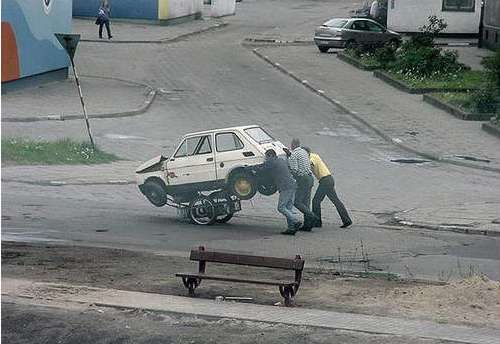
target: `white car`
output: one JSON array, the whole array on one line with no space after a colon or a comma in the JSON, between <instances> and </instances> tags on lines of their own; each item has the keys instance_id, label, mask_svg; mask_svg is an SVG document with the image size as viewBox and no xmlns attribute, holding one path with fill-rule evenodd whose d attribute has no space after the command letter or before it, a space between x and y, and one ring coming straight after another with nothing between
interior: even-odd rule
<instances>
[{"instance_id":1,"label":"white car","mask_svg":"<svg viewBox=\"0 0 500 344\"><path fill-rule=\"evenodd\" d=\"M160 207L168 203L170 196L174 204L190 203L201 191L222 190L232 196L245 200L252 198L258 190L264 194L271 194L276 191L268 184L259 182L260 178L252 172L251 166L259 165L264 162L266 149L274 149L278 155L285 155L284 146L281 142L277 141L263 129L256 125L235 127L210 130L188 134L184 136L172 155L168 158L161 155L150 160L138 167L136 171L137 183L141 191L153 205Z\"/></svg>"}]
</instances>

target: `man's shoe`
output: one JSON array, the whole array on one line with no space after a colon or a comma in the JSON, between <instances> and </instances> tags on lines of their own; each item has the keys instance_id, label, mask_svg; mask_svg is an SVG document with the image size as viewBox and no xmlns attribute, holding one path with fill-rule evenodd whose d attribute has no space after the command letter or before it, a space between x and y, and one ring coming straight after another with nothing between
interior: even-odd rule
<instances>
[{"instance_id":1,"label":"man's shoe","mask_svg":"<svg viewBox=\"0 0 500 344\"><path fill-rule=\"evenodd\" d=\"M301 221L297 222L292 226L293 230L297 231L298 230L302 227L302 223L300 222Z\"/></svg>"},{"instance_id":2,"label":"man's shoe","mask_svg":"<svg viewBox=\"0 0 500 344\"><path fill-rule=\"evenodd\" d=\"M302 226L297 230L300 231L311 232L312 230L312 228L313 227L304 225Z\"/></svg>"},{"instance_id":3,"label":"man's shoe","mask_svg":"<svg viewBox=\"0 0 500 344\"><path fill-rule=\"evenodd\" d=\"M340 228L346 228L350 226L351 224L352 226L352 221L349 221L340 226Z\"/></svg>"},{"instance_id":4,"label":"man's shoe","mask_svg":"<svg viewBox=\"0 0 500 344\"><path fill-rule=\"evenodd\" d=\"M322 226L322 220L318 218L313 222L312 227L315 228L321 228Z\"/></svg>"},{"instance_id":5,"label":"man's shoe","mask_svg":"<svg viewBox=\"0 0 500 344\"><path fill-rule=\"evenodd\" d=\"M281 234L286 235L295 235L296 231L297 230L292 229L288 229L286 230L281 232Z\"/></svg>"}]
</instances>

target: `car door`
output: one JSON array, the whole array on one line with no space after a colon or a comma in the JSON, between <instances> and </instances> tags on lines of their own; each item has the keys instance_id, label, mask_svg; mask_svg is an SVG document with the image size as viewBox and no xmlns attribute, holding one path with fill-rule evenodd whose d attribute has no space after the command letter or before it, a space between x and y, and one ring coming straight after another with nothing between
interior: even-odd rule
<instances>
[{"instance_id":1,"label":"car door","mask_svg":"<svg viewBox=\"0 0 500 344\"><path fill-rule=\"evenodd\" d=\"M249 141L237 132L229 131L231 132L222 132L215 134L216 158L216 169L217 179L221 180L225 179L232 169L239 166L245 166L254 165L262 154L258 150L258 149L248 142Z\"/></svg>"},{"instance_id":2,"label":"car door","mask_svg":"<svg viewBox=\"0 0 500 344\"><path fill-rule=\"evenodd\" d=\"M386 38L384 34L385 30L383 27L376 23L370 21L366 21L365 20L368 31L367 32L367 36L370 43L368 44L375 45L382 45L385 41Z\"/></svg>"},{"instance_id":3,"label":"car door","mask_svg":"<svg viewBox=\"0 0 500 344\"><path fill-rule=\"evenodd\" d=\"M358 44L366 44L367 37L366 36L366 25L364 24L365 20L356 20L351 23L347 36L346 34L346 40L353 40Z\"/></svg>"},{"instance_id":4,"label":"car door","mask_svg":"<svg viewBox=\"0 0 500 344\"><path fill-rule=\"evenodd\" d=\"M216 174L213 144L213 134L207 134L198 136L188 137L181 143L175 153L167 163L167 177L170 185L186 185L202 183L214 183L216 180Z\"/></svg>"}]
</instances>

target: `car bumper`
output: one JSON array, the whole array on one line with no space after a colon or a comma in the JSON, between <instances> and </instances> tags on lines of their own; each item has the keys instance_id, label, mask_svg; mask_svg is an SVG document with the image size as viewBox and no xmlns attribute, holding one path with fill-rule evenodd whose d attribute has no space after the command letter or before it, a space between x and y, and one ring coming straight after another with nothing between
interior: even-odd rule
<instances>
[{"instance_id":1,"label":"car bumper","mask_svg":"<svg viewBox=\"0 0 500 344\"><path fill-rule=\"evenodd\" d=\"M324 46L338 48L342 48L345 46L345 42L347 42L341 37L330 37L314 36L314 41L317 46Z\"/></svg>"}]
</instances>

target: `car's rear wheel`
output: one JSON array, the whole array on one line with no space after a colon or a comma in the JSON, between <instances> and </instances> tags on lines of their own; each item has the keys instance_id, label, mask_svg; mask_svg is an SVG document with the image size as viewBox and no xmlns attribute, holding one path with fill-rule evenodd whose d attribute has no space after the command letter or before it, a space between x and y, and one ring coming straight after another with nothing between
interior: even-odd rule
<instances>
[{"instance_id":1,"label":"car's rear wheel","mask_svg":"<svg viewBox=\"0 0 500 344\"><path fill-rule=\"evenodd\" d=\"M269 183L265 183L267 184L260 184L258 185L258 189L259 193L265 196L270 196L277 192L277 187L275 184Z\"/></svg>"},{"instance_id":2,"label":"car's rear wheel","mask_svg":"<svg viewBox=\"0 0 500 344\"><path fill-rule=\"evenodd\" d=\"M168 199L167 194L162 186L159 181L153 180L147 180L141 189L143 193L150 202L157 207L161 207L165 205Z\"/></svg>"},{"instance_id":3,"label":"car's rear wheel","mask_svg":"<svg viewBox=\"0 0 500 344\"><path fill-rule=\"evenodd\" d=\"M354 40L348 40L345 45L345 48L348 49L354 49L358 47L358 45L356 41Z\"/></svg>"},{"instance_id":4,"label":"car's rear wheel","mask_svg":"<svg viewBox=\"0 0 500 344\"><path fill-rule=\"evenodd\" d=\"M325 46L318 46L319 51L322 53L327 53L329 49L329 47Z\"/></svg>"},{"instance_id":5,"label":"car's rear wheel","mask_svg":"<svg viewBox=\"0 0 500 344\"><path fill-rule=\"evenodd\" d=\"M257 190L255 179L248 173L242 171L240 172L235 172L229 177L227 188L230 194L234 195L243 200L248 200L252 198L256 194Z\"/></svg>"}]
</instances>

